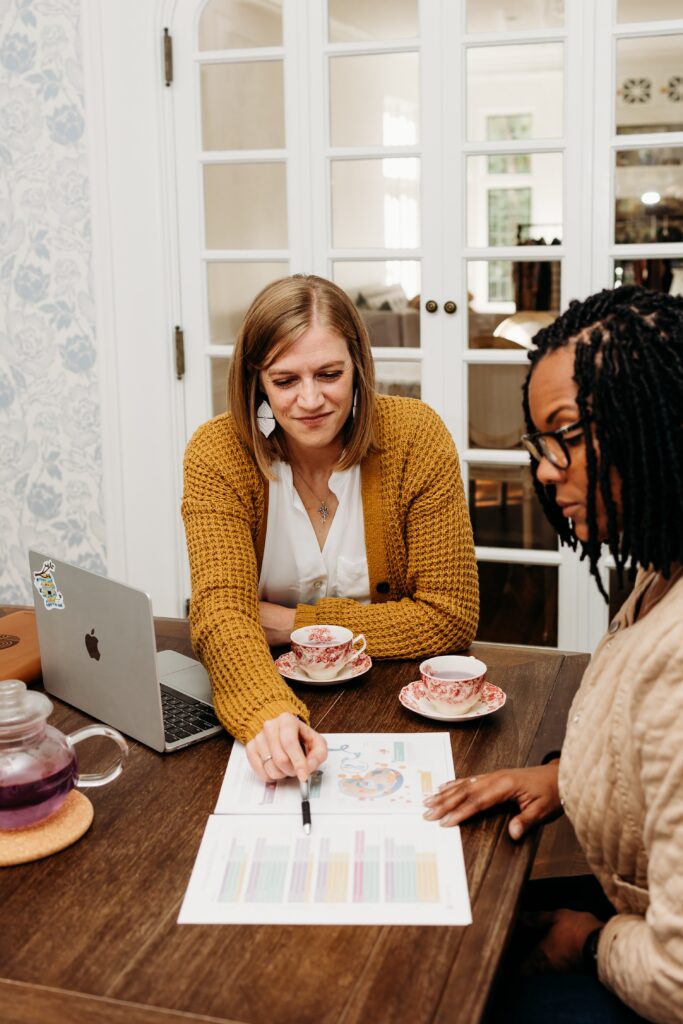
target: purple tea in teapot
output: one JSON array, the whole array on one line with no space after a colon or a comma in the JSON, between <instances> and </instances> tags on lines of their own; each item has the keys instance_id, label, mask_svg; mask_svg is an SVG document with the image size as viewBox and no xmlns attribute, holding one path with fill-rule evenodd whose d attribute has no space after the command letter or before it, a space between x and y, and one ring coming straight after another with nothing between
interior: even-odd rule
<instances>
[{"instance_id":1,"label":"purple tea in teapot","mask_svg":"<svg viewBox=\"0 0 683 1024\"><path fill-rule=\"evenodd\" d=\"M17 680L0 681L0 829L22 828L43 820L59 809L72 788L103 785L120 775L128 748L125 739L114 730L102 725L90 725L68 736L46 723L53 704L44 693L27 691L25 683ZM79 775L77 758L72 745L92 735L106 735L119 746L119 755L114 765L105 773Z\"/></svg>"}]
</instances>

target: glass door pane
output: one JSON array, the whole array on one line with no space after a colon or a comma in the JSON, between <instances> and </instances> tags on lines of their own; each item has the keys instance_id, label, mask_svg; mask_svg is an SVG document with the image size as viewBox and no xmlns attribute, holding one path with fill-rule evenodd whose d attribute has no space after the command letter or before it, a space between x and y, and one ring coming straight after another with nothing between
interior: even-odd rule
<instances>
[{"instance_id":1,"label":"glass door pane","mask_svg":"<svg viewBox=\"0 0 683 1024\"><path fill-rule=\"evenodd\" d=\"M392 40L417 36L419 31L418 0L374 0L370 3L365 0L328 0L328 34L330 43L348 42L353 43L375 40Z\"/></svg>"},{"instance_id":2,"label":"glass door pane","mask_svg":"<svg viewBox=\"0 0 683 1024\"><path fill-rule=\"evenodd\" d=\"M559 586L558 569L553 566L496 562L479 562L479 575L481 614L477 640L511 644L525 644L541 646L558 646L558 612Z\"/></svg>"},{"instance_id":3,"label":"glass door pane","mask_svg":"<svg viewBox=\"0 0 683 1024\"><path fill-rule=\"evenodd\" d=\"M252 61L208 64L200 68L201 84L202 134L203 150L275 149L284 147L284 98L282 61Z\"/></svg>"},{"instance_id":4,"label":"glass door pane","mask_svg":"<svg viewBox=\"0 0 683 1024\"><path fill-rule=\"evenodd\" d=\"M615 205L614 240L616 244L627 244L679 242L683 240L683 147L666 147L619 149L615 150Z\"/></svg>"},{"instance_id":5,"label":"glass door pane","mask_svg":"<svg viewBox=\"0 0 683 1024\"><path fill-rule=\"evenodd\" d=\"M617 41L616 102L616 134L675 132L683 130L683 34L666 34L657 36L622 38ZM683 17L683 7L680 3L677 17Z\"/></svg>"},{"instance_id":6,"label":"glass door pane","mask_svg":"<svg viewBox=\"0 0 683 1024\"><path fill-rule=\"evenodd\" d=\"M467 0L467 32L474 33L521 31L562 28L564 24L564 0L550 0L544 3L531 3L527 0L503 0L503 2L490 3L479 0Z\"/></svg>"},{"instance_id":7,"label":"glass door pane","mask_svg":"<svg viewBox=\"0 0 683 1024\"><path fill-rule=\"evenodd\" d=\"M199 23L199 36L198 41L200 50L221 50L281 46L283 41L282 24L282 0L268 0L268 4L260 0L208 0L203 9Z\"/></svg>"},{"instance_id":8,"label":"glass door pane","mask_svg":"<svg viewBox=\"0 0 683 1024\"><path fill-rule=\"evenodd\" d=\"M560 312L561 296L561 262L557 260L473 260L468 263L467 273L468 291L468 347L476 349L500 348L519 351L531 349L536 332L552 322Z\"/></svg>"}]
</instances>

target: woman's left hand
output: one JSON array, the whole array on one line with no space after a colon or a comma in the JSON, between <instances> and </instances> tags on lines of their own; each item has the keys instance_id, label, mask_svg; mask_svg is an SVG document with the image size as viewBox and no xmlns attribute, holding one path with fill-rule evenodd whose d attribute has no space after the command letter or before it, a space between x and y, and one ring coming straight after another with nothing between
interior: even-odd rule
<instances>
[{"instance_id":1,"label":"woman's left hand","mask_svg":"<svg viewBox=\"0 0 683 1024\"><path fill-rule=\"evenodd\" d=\"M550 912L542 912L524 915L523 920L530 927L545 930L545 934L525 962L523 970L527 973L571 972L583 966L583 947L589 934L605 924L591 913L573 911L568 909L561 909Z\"/></svg>"},{"instance_id":2,"label":"woman's left hand","mask_svg":"<svg viewBox=\"0 0 683 1024\"><path fill-rule=\"evenodd\" d=\"M269 646L281 646L289 643L291 634L294 629L296 610L265 601L259 601L259 612L260 624L264 631Z\"/></svg>"}]
</instances>

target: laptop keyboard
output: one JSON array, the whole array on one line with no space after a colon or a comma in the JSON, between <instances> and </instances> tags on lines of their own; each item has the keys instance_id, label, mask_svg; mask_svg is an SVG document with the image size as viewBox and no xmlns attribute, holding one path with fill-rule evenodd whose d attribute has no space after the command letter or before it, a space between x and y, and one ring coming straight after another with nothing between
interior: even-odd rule
<instances>
[{"instance_id":1,"label":"laptop keyboard","mask_svg":"<svg viewBox=\"0 0 683 1024\"><path fill-rule=\"evenodd\" d=\"M185 694L181 694L161 684L162 711L164 723L165 739L168 744L205 731L213 727L221 725L212 709L205 704Z\"/></svg>"}]
</instances>

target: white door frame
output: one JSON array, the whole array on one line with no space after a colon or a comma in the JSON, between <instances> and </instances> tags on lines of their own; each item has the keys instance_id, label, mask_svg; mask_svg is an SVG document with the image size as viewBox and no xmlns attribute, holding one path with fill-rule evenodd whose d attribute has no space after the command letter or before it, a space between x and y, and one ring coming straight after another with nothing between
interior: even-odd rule
<instances>
[{"instance_id":1,"label":"white door frame","mask_svg":"<svg viewBox=\"0 0 683 1024\"><path fill-rule=\"evenodd\" d=\"M178 295L173 286L175 241L167 234L168 161L164 149L161 25L172 4L134 0L81 0L87 142L89 154L93 237L93 264L102 420L103 471L108 574L146 590L152 597L156 614L183 615L185 553L179 518L181 467L177 465L178 438L183 435L182 385L174 379L173 328L178 321Z\"/></svg>"}]
</instances>

